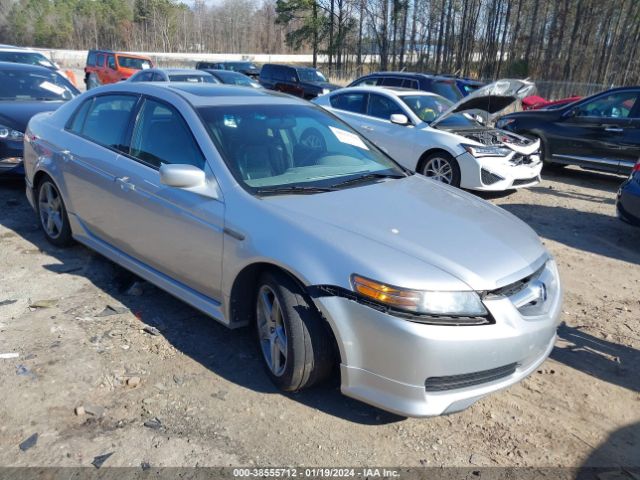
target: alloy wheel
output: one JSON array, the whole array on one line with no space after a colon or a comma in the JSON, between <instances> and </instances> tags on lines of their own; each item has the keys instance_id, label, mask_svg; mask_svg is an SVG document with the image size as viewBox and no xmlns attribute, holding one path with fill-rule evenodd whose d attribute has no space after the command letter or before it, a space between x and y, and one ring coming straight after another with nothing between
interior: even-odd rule
<instances>
[{"instance_id":1,"label":"alloy wheel","mask_svg":"<svg viewBox=\"0 0 640 480\"><path fill-rule=\"evenodd\" d=\"M263 285L258 292L257 303L257 324L261 348L265 360L271 372L278 377L282 375L285 371L287 360L287 334L284 323L283 312L281 305L274 291L268 285Z\"/></svg>"},{"instance_id":2,"label":"alloy wheel","mask_svg":"<svg viewBox=\"0 0 640 480\"><path fill-rule=\"evenodd\" d=\"M424 175L435 180L448 184L452 184L453 174L453 170L451 164L446 159L439 157L434 157L428 161L424 168Z\"/></svg>"},{"instance_id":3,"label":"alloy wheel","mask_svg":"<svg viewBox=\"0 0 640 480\"><path fill-rule=\"evenodd\" d=\"M63 210L61 197L56 187L50 181L45 181L41 186L39 190L39 197L38 199L41 224L48 236L55 239L61 235L63 227Z\"/></svg>"}]
</instances>

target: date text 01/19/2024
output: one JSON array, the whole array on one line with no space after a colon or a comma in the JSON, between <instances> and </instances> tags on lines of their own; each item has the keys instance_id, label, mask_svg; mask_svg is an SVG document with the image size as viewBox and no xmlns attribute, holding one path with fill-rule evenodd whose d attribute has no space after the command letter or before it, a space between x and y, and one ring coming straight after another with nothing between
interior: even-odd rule
<instances>
[{"instance_id":1,"label":"date text 01/19/2024","mask_svg":"<svg viewBox=\"0 0 640 480\"><path fill-rule=\"evenodd\" d=\"M233 477L238 478L321 478L396 478L400 476L399 471L394 469L380 468L304 468L289 467L285 468L239 468L233 469Z\"/></svg>"}]
</instances>

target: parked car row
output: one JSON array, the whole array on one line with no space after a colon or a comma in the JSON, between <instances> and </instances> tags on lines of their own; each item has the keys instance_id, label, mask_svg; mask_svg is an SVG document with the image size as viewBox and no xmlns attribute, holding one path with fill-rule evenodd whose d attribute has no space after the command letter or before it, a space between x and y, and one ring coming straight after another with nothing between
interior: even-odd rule
<instances>
[{"instance_id":1,"label":"parked car row","mask_svg":"<svg viewBox=\"0 0 640 480\"><path fill-rule=\"evenodd\" d=\"M556 264L533 231L513 215L457 188L500 190L537 184L550 142L541 130L518 132L518 115L500 118L496 129L485 121L532 92L531 82L505 79L462 94L457 77L415 78L386 72L374 75L376 83L337 89L314 69L264 65L259 78L267 88L238 88L236 69L157 69L148 58L92 50L96 71L110 64L129 79L80 94L62 76L41 67L0 63L0 96L25 113L32 102L44 113L33 116L27 126L0 118L0 142L8 144L9 158L24 158L26 193L48 241L60 247L79 241L229 327L253 326L267 374L280 389L294 392L322 381L339 365L343 393L400 415L423 416L457 412L488 394L522 380L545 360L553 347L563 294ZM623 219L634 222L639 166L619 193L618 212ZM627 100L586 111L633 118L636 107ZM402 78L402 85L384 85L388 78ZM262 74L275 82L266 86ZM439 93L455 95L454 102Z\"/></svg>"}]
</instances>

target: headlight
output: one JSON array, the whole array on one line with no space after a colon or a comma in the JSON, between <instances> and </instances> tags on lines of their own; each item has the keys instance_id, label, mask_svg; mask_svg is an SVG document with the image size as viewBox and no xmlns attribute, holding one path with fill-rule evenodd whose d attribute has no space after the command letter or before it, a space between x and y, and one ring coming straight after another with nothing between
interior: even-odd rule
<instances>
[{"instance_id":1,"label":"headlight","mask_svg":"<svg viewBox=\"0 0 640 480\"><path fill-rule=\"evenodd\" d=\"M6 139L15 141L19 141L23 139L24 134L22 132L0 125L0 139Z\"/></svg>"},{"instance_id":2,"label":"headlight","mask_svg":"<svg viewBox=\"0 0 640 480\"><path fill-rule=\"evenodd\" d=\"M472 155L477 158L486 157L505 157L511 154L513 151L507 148L494 146L480 146L468 145L462 144L461 146L468 152Z\"/></svg>"},{"instance_id":3,"label":"headlight","mask_svg":"<svg viewBox=\"0 0 640 480\"><path fill-rule=\"evenodd\" d=\"M390 307L420 314L444 316L482 316L488 313L476 292L470 291L424 291L405 289L388 285L356 275L351 275L353 290L366 298Z\"/></svg>"},{"instance_id":4,"label":"headlight","mask_svg":"<svg viewBox=\"0 0 640 480\"><path fill-rule=\"evenodd\" d=\"M327 94L331 92L331 90L327 88L323 88L322 91L323 96L325 94Z\"/></svg>"},{"instance_id":5,"label":"headlight","mask_svg":"<svg viewBox=\"0 0 640 480\"><path fill-rule=\"evenodd\" d=\"M498 120L497 119L496 126L498 128L503 128L515 122L515 119L511 118L502 118Z\"/></svg>"}]
</instances>

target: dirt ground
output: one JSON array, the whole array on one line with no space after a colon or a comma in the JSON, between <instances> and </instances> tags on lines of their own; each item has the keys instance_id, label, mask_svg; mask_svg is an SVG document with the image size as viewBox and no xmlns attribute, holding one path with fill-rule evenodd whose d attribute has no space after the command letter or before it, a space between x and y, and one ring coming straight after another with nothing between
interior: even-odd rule
<instances>
[{"instance_id":1,"label":"dirt ground","mask_svg":"<svg viewBox=\"0 0 640 480\"><path fill-rule=\"evenodd\" d=\"M18 353L19 357L0 359L0 466L89 466L96 456L112 453L104 466L300 466L581 466L640 466L640 231L615 219L615 192L623 178L571 169L548 174L540 186L489 199L533 226L558 261L565 290L563 321L556 350L539 371L520 384L486 398L462 413L438 418L403 419L341 396L337 380L298 394L285 395L275 390L264 373L249 330L229 331L166 293L144 283L127 292L133 278L111 262L81 246L58 250L47 243L26 200L21 182L0 183L0 354ZM37 433L35 445L21 443Z\"/></svg>"}]
</instances>

